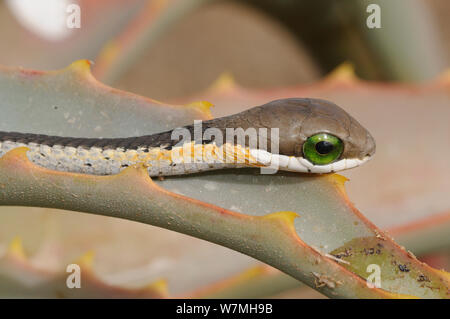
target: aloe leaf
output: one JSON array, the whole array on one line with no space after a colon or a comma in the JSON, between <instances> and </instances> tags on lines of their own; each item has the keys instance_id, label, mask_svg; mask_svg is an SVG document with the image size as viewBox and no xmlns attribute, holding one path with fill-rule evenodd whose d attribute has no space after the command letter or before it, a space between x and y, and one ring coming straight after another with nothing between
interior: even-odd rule
<instances>
[{"instance_id":1,"label":"aloe leaf","mask_svg":"<svg viewBox=\"0 0 450 319\"><path fill-rule=\"evenodd\" d=\"M230 170L198 175L169 178L154 183L149 177L145 168L138 166L126 169L117 175L103 177L52 171L33 165L27 160L25 148L18 148L3 156L0 164L0 203L4 205L17 205L59 208L123 218L163 227L213 242L257 258L304 282L330 297L364 297L381 298L410 296L439 298L448 296L448 279L445 274L434 270L416 260L373 225L354 208L346 196L343 186L344 178L337 175L311 176L296 174L262 175L253 170ZM405 274L394 274L382 279L384 284L390 291L368 287L364 279L368 274L360 271L368 266L366 257L359 254L349 263L343 256L334 257L330 254L352 245L360 249L369 249L381 242L383 246L383 252L376 261L382 265L394 262L409 265L410 275L420 273L427 277L431 284L426 286L410 277L407 285L402 285ZM115 90L85 80L90 76L84 76L79 82L88 82L89 90L98 89L109 90L114 96ZM163 120L157 115L162 107L146 107L148 118ZM171 116L176 110L200 112L195 108L165 106ZM111 108L108 114L119 112L109 118L120 120L123 108ZM47 123L59 129L62 135L67 135L64 122ZM148 130L149 122L137 121L129 128L136 131L138 125L145 124ZM99 134L91 127L87 126L84 135ZM77 103L79 109L85 105L80 102L89 101L90 96L86 95ZM10 93L16 86L23 88L22 83L8 86ZM48 89L36 79L36 87ZM77 85L70 81L68 87L73 90ZM137 98L133 95L125 95L124 102L130 97ZM59 86L58 91L69 92ZM75 90L73 95L80 96L79 91Z\"/></svg>"},{"instance_id":2,"label":"aloe leaf","mask_svg":"<svg viewBox=\"0 0 450 319\"><path fill-rule=\"evenodd\" d=\"M0 57L3 64L45 69L53 69L60 68L69 64L74 60L82 58L94 59L107 40L114 37L138 14L146 0L138 0L114 1L78 1L81 11L81 28L69 29L63 24L58 37L48 37L48 30L43 32L42 24L43 15L46 19L50 19L59 13L62 22L66 22L70 16L66 11L65 5L57 7L43 4L40 11L28 12L26 20L23 14L19 14L21 8L17 10L9 10L6 1L2 1L0 6L2 30L9 30L0 34L0 42L7 44L7 49L2 50ZM48 17L46 14L46 9L51 11ZM98 24L100 15L103 21ZM26 3L18 6L27 7Z\"/></svg>"},{"instance_id":3,"label":"aloe leaf","mask_svg":"<svg viewBox=\"0 0 450 319\"><path fill-rule=\"evenodd\" d=\"M283 273L265 265L257 265L213 283L200 288L186 295L191 298L248 298L271 297L281 295L296 295L302 291L307 291L309 288L303 285L295 279ZM442 243L439 239L445 237L443 234L448 234L450 230L450 214L442 214L441 216L433 217L407 224L388 230L388 232L394 236L398 242L419 254L419 259L423 260L420 254L441 249L445 249L449 246L447 242Z\"/></svg>"}]
</instances>

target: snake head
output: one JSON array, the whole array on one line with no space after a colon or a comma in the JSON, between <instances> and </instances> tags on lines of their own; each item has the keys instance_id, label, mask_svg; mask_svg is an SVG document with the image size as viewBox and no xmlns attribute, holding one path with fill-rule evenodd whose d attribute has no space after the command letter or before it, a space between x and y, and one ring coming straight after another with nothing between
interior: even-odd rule
<instances>
[{"instance_id":1,"label":"snake head","mask_svg":"<svg viewBox=\"0 0 450 319\"><path fill-rule=\"evenodd\" d=\"M250 110L246 116L252 118L251 122L258 123L260 127L273 128L279 128L278 156L274 150L268 150L271 155L271 161L277 160L279 169L293 171L317 173L326 173L339 171L361 165L374 155L376 148L374 139L366 129L345 111L334 103L322 99L300 98L290 98L286 99L276 100ZM260 158L264 151L257 150L252 152L256 158Z\"/></svg>"}]
</instances>

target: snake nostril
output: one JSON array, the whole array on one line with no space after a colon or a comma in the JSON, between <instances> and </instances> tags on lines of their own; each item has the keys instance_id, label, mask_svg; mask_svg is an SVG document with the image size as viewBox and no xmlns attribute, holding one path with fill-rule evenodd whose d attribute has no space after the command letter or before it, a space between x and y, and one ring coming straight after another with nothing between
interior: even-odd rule
<instances>
[{"instance_id":1,"label":"snake nostril","mask_svg":"<svg viewBox=\"0 0 450 319\"><path fill-rule=\"evenodd\" d=\"M366 136L366 141L365 150L366 156L372 156L375 152L376 148L376 144L374 139L368 132Z\"/></svg>"}]
</instances>

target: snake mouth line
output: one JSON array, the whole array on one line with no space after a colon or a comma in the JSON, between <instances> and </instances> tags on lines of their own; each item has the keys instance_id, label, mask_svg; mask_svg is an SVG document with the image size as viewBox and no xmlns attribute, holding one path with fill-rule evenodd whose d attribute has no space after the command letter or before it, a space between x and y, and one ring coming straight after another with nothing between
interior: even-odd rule
<instances>
[{"instance_id":1,"label":"snake mouth line","mask_svg":"<svg viewBox=\"0 0 450 319\"><path fill-rule=\"evenodd\" d=\"M273 154L264 150L254 149L250 150L250 154L256 159L259 164L276 169L296 172L313 173L330 173L352 168L359 166L370 160L372 156L366 156L362 159L355 158L351 159L342 159L326 165L315 165L301 157L289 156L278 154Z\"/></svg>"}]
</instances>

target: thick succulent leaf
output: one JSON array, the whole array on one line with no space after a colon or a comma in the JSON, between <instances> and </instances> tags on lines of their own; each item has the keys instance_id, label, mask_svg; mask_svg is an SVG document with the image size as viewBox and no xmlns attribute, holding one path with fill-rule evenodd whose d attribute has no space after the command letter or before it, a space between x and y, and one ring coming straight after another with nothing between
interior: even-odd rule
<instances>
[{"instance_id":1,"label":"thick succulent leaf","mask_svg":"<svg viewBox=\"0 0 450 319\"><path fill-rule=\"evenodd\" d=\"M268 263L332 297L398 297L398 293L426 297L446 297L448 293L447 279L440 273L420 263L379 231L356 210L347 199L343 187L343 178L337 175L315 176L296 174L262 175L253 170L235 170L172 178L157 182L160 186L151 181L144 168L132 167L115 176L101 177L50 171L33 165L26 159L26 149L15 149L3 157L0 166L0 179L6 187L1 189L0 200L5 205L24 205L62 208L130 219L174 230L208 240L247 254ZM383 279L393 294L380 289L370 289L363 278L368 275L361 272L368 264L364 255L358 254L350 266L347 261L342 262L343 256L333 257L328 253L338 252L352 244L355 248L372 250L374 245L383 245L378 261L387 264L407 264L412 274L424 274L432 284L424 286L412 276L406 285L402 285L404 274L395 274ZM59 128L58 134L66 135L64 123L56 122L47 124ZM117 112L111 119L120 120L121 108L110 109L109 114ZM154 120L160 108L145 108ZM83 134L94 137L97 132L88 126ZM136 121L131 127L134 131L142 122ZM359 276L347 271L344 267L357 271ZM298 212L301 216L292 224ZM172 113L174 107L167 107Z\"/></svg>"},{"instance_id":2,"label":"thick succulent leaf","mask_svg":"<svg viewBox=\"0 0 450 319\"><path fill-rule=\"evenodd\" d=\"M14 131L80 137L120 137L150 134L190 123L195 119L204 119L208 117L207 108L202 108L202 104L193 104L189 106L178 106L164 104L154 100L142 97L108 87L96 81L90 72L90 63L86 60L79 60L63 70L48 72L44 72L5 68L0 68L0 94L2 98L0 102L0 110L9 116L0 117L0 130L5 131Z\"/></svg>"}]
</instances>

